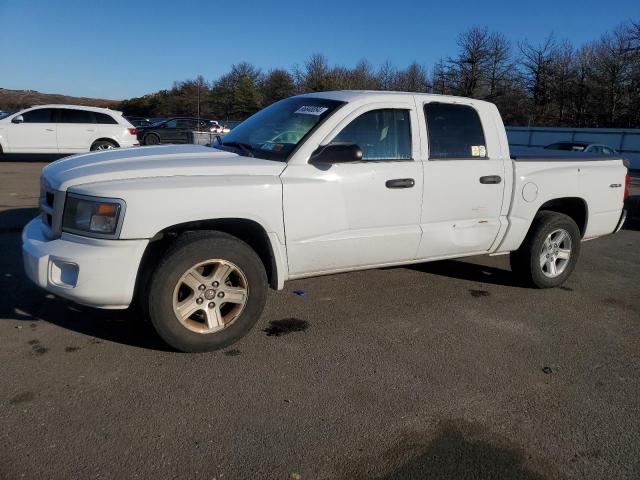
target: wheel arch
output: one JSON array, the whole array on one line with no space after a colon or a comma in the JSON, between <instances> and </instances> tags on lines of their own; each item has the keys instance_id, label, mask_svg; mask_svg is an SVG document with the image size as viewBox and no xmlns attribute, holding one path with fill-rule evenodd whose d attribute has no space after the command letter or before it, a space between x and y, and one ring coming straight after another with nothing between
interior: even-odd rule
<instances>
[{"instance_id":1,"label":"wheel arch","mask_svg":"<svg viewBox=\"0 0 640 480\"><path fill-rule=\"evenodd\" d=\"M247 243L256 253L262 262L265 269L270 288L281 289L286 275L284 271L286 263L278 246L273 244L278 239L272 239L263 226L254 220L242 218L221 218L186 222L165 227L152 238L146 248L139 266L136 284L136 298L139 291L147 283L153 268L173 241L180 235L186 232L211 230L229 234Z\"/></svg>"},{"instance_id":2,"label":"wheel arch","mask_svg":"<svg viewBox=\"0 0 640 480\"><path fill-rule=\"evenodd\" d=\"M588 219L588 204L582 197L562 197L549 200L543 203L539 208L536 214L542 211L551 211L564 214L572 218L577 225L583 238L587 229Z\"/></svg>"},{"instance_id":3,"label":"wheel arch","mask_svg":"<svg viewBox=\"0 0 640 480\"><path fill-rule=\"evenodd\" d=\"M107 137L100 137L96 139L91 143L90 149L92 149L96 143L102 141L106 141L115 144L115 145L118 149L120 146L119 141L118 143L115 139Z\"/></svg>"}]
</instances>

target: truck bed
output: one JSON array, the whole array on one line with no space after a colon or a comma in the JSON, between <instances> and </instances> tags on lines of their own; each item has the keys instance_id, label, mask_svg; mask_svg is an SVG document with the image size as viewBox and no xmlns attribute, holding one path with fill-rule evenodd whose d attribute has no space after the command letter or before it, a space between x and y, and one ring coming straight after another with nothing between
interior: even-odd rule
<instances>
[{"instance_id":1,"label":"truck bed","mask_svg":"<svg viewBox=\"0 0 640 480\"><path fill-rule=\"evenodd\" d=\"M532 161L538 162L543 161L560 161L564 162L571 161L581 162L588 161L603 161L620 160L623 158L618 155L599 155L587 153L555 150L540 148L521 148L515 147L510 151L510 156L512 160L521 162Z\"/></svg>"}]
</instances>

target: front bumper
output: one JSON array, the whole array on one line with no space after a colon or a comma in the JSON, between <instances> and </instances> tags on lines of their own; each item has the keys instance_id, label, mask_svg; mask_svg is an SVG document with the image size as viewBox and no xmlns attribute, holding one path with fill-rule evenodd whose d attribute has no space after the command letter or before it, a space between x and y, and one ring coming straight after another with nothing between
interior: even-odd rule
<instances>
[{"instance_id":1,"label":"front bumper","mask_svg":"<svg viewBox=\"0 0 640 480\"><path fill-rule=\"evenodd\" d=\"M118 309L127 308L132 301L138 267L149 240L109 240L95 239L64 233L58 239L50 240L43 234L43 224L39 217L26 224L22 234L23 261L26 274L37 285L56 295L73 300L78 303L101 308Z\"/></svg>"}]
</instances>

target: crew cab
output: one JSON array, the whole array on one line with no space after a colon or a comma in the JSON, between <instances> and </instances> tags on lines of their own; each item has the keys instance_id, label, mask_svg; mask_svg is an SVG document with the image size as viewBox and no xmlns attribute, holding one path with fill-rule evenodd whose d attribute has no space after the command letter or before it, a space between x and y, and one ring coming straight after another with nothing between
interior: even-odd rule
<instances>
[{"instance_id":1,"label":"crew cab","mask_svg":"<svg viewBox=\"0 0 640 480\"><path fill-rule=\"evenodd\" d=\"M549 157L511 154L501 117L494 104L472 99L413 93L340 91L308 94L282 100L252 116L209 147L190 145L144 147L72 156L47 165L42 172L41 215L26 225L22 237L25 270L34 282L54 294L97 308L125 309L136 300L164 340L180 351L205 351L226 347L246 334L262 313L268 288L281 289L286 281L311 276L483 254L509 254L514 275L535 288L560 286L572 272L579 257L581 242L618 231L625 218L623 207L628 177L621 158L557 153Z\"/></svg>"}]
</instances>

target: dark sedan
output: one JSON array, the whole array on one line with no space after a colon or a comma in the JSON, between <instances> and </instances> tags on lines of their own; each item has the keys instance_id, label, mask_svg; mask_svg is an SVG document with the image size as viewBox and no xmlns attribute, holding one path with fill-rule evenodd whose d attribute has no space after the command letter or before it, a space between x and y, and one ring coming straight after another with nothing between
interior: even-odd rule
<instances>
[{"instance_id":1,"label":"dark sedan","mask_svg":"<svg viewBox=\"0 0 640 480\"><path fill-rule=\"evenodd\" d=\"M174 117L147 127L140 127L137 129L138 135L141 145L155 145L163 143L190 143L192 140L192 131L211 132L215 132L214 128L218 125L216 121L186 117Z\"/></svg>"}]
</instances>

